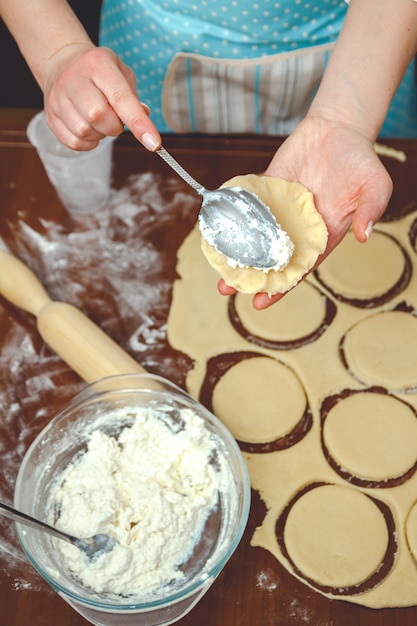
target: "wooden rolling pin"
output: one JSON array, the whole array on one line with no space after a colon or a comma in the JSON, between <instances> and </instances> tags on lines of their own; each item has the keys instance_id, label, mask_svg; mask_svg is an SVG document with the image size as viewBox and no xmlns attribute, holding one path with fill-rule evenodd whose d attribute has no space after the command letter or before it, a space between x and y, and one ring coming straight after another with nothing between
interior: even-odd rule
<instances>
[{"instance_id":1,"label":"wooden rolling pin","mask_svg":"<svg viewBox=\"0 0 417 626\"><path fill-rule=\"evenodd\" d=\"M91 383L107 376L130 373L146 372L140 365L76 307L66 302L52 301L36 276L25 264L11 254L0 250L0 294L13 304L36 316L38 331L46 343L87 383Z\"/></svg>"}]
</instances>

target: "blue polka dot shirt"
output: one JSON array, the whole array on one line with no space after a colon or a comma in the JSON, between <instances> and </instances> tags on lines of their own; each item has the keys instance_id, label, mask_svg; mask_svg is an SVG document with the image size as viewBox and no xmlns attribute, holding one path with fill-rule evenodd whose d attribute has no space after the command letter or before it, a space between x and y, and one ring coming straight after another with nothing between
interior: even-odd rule
<instances>
[{"instance_id":1,"label":"blue polka dot shirt","mask_svg":"<svg viewBox=\"0 0 417 626\"><path fill-rule=\"evenodd\" d=\"M162 96L167 70L175 55L185 52L213 59L228 59L232 60L255 59L335 42L339 33L348 7L344 0L320 0L315 2L306 0L158 0L103 0L100 35L100 44L112 49L136 73L139 98L150 106L152 119L161 132L172 132L172 128L167 122L162 105ZM417 137L417 102L413 66L409 70L395 97L380 136Z\"/></svg>"}]
</instances>

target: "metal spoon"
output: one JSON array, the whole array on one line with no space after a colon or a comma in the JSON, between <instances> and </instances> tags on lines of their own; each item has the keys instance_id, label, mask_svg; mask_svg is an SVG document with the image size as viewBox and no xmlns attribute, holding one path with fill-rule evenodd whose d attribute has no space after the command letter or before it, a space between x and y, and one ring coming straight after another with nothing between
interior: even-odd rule
<instances>
[{"instance_id":1,"label":"metal spoon","mask_svg":"<svg viewBox=\"0 0 417 626\"><path fill-rule=\"evenodd\" d=\"M247 267L251 266L260 269L267 269L275 267L279 261L279 252L277 248L277 242L283 232L280 228L269 208L256 194L240 187L223 188L216 190L207 190L186 172L182 166L167 152L165 148L161 147L156 152L175 172L203 198L199 216L199 225L202 236L220 252L240 266Z\"/></svg>"},{"instance_id":2,"label":"metal spoon","mask_svg":"<svg viewBox=\"0 0 417 626\"><path fill-rule=\"evenodd\" d=\"M87 556L91 560L96 558L103 553L110 552L116 545L116 540L108 535L104 534L98 534L88 538L80 539L59 530L45 523L11 507L3 503L0 503L0 514L8 518L26 525L43 531L51 535L68 542L75 546Z\"/></svg>"}]
</instances>

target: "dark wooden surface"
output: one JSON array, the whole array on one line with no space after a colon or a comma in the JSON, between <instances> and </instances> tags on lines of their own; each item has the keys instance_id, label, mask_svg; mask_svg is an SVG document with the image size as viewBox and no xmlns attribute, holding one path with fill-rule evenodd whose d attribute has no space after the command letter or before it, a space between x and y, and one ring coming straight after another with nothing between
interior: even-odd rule
<instances>
[{"instance_id":1,"label":"dark wooden surface","mask_svg":"<svg viewBox=\"0 0 417 626\"><path fill-rule=\"evenodd\" d=\"M179 623L183 626L269 626L307 624L313 626L411 626L417 624L417 608L372 610L342 601L330 601L296 580L267 552L249 545L251 534L263 517L263 505L254 493L248 527L240 546L207 595L193 611ZM31 440L55 413L65 405L83 383L65 364L54 362L53 388L36 387L36 395L27 381L35 374L40 375L43 365L48 366L50 355L37 334L35 322L30 316L0 299L0 409L0 455L1 461L0 494L3 499L12 500L15 475L20 461ZM80 228L62 208L45 174L34 149L26 142L25 127L34 111L0 110L0 236L9 249L29 264L47 286L50 278L38 253L35 232L43 238L52 225L59 225L68 237ZM87 623L41 580L20 552L12 524L0 518L0 626L80 626ZM256 137L217 138L213 137L173 137L166 137L165 145L202 184L215 187L234 174L262 171L279 143L279 139ZM85 251L75 249L67 254L60 295L65 298L67 281L80 272L86 293L93 289L95 298L85 298L75 302L122 345L129 350L127 322L108 323L114 313L109 305L106 277L91 286L92 275L81 262ZM172 353L163 334L170 296L169 289L164 301L155 303L155 318L161 330L158 341L143 346L134 356L149 370L183 383L188 364L187 359ZM117 141L114 157L114 187L121 190L131 174L148 171L160 172L163 178L169 175L167 167L157 156L147 153L127 134ZM405 150L408 158L406 163L384 159L395 182L395 192L387 215L416 205L417 143L394 140L386 143ZM151 234L153 245L164 258L164 281L174 281L176 250L194 222L196 214L191 211L176 219L167 218L153 227ZM17 327L31 339L39 359L29 364L22 355L24 348L12 343ZM23 223L30 227L32 245L22 242ZM137 282L146 284L147 279L138 272ZM10 357L10 349L16 349L16 360ZM42 249L43 261L49 252Z\"/></svg>"}]
</instances>

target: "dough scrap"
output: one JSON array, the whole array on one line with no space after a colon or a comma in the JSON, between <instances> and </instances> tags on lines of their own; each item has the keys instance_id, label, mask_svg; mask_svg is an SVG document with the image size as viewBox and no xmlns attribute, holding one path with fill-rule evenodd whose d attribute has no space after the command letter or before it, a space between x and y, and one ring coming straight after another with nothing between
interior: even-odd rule
<instances>
[{"instance_id":1,"label":"dough scrap","mask_svg":"<svg viewBox=\"0 0 417 626\"><path fill-rule=\"evenodd\" d=\"M203 238L201 238L201 248L209 263L220 275L228 285L243 293L267 292L271 294L283 293L294 287L314 265L318 257L326 248L328 233L323 219L315 207L313 194L300 184L267 176L248 174L241 176L237 176L224 183L222 187L240 186L256 193L270 208L283 230L287 232L294 244L295 250L287 267L280 271L264 271L252 268L231 267L227 262L227 257L221 254Z\"/></svg>"},{"instance_id":2,"label":"dough scrap","mask_svg":"<svg viewBox=\"0 0 417 626\"><path fill-rule=\"evenodd\" d=\"M410 232L417 219L417 211L411 211L397 220L379 224L372 237L384 232L396 242L380 248L379 243L389 241L378 237L375 266L384 272L386 251L407 251L412 268L410 280L395 290L391 290L387 300L374 302L398 274L378 277L378 288L371 272L365 271L358 278L366 305L348 299L362 297L344 282L340 287L341 300L335 296L335 284L320 282L314 273L264 313L252 309L250 296L239 294L234 297L234 306L244 331L239 332L230 320L231 302L216 292L218 275L201 253L199 229L193 229L178 251L177 274L168 321L167 336L172 347L187 354L194 362L187 375L186 386L190 394L198 399L206 381L218 381L209 400L218 392L214 413L219 413L234 432L255 442L242 447L248 465L252 488L259 493L267 512L251 537L251 545L268 550L284 568L305 584L326 596L374 608L415 606L417 602L417 474L411 465L416 454L415 424L405 405L417 413L417 394L403 385L415 381L417 344L410 345L417 339L417 256L410 248ZM337 594L322 589L293 567L282 551L277 535L277 521L289 503L312 483L340 485L372 498L380 504L383 515L377 513L365 521L371 533L374 523L379 529L382 516L387 520L390 541L384 565L364 584L364 592L350 593L348 588L339 589ZM253 361L248 369L257 367L262 361L254 355L271 357L289 367L301 383L312 417L312 427L290 447L257 452L268 433L278 432L269 421L270 395L264 396L264 386L245 374L240 383L252 390L252 419L248 412L244 433L239 432L239 416L224 408L228 373L234 371L239 389L240 368L230 367L230 362ZM337 426L326 434L331 456L355 478L358 473L382 483L408 467L408 472L393 485L370 487L356 484L336 471L324 453L321 408L326 401L331 415L331 400L344 392L364 397L371 389L380 395L378 406L368 407L366 402L359 408L356 423L362 415L363 426L378 427L372 420L366 424L366 412L369 407L382 415L380 438L388 426L387 438L402 449L403 459L393 449L389 450L384 469L380 454L387 442L375 439L366 460L366 442L356 454L350 443L361 436L353 422L346 441L344 429ZM317 294L321 295L336 308L336 315L329 321L324 319L324 331L300 342L295 341L298 337L310 334L323 317L323 303ZM369 254L366 245L348 247L345 262L353 268L357 254ZM377 552L372 548L374 559L355 579L363 578L373 569L382 551L382 542ZM341 342L350 336L351 343L344 356L348 355L348 368L341 357ZM383 361L370 363L373 349ZM289 346L274 347L274 341L290 341ZM253 334L271 341L252 343ZM375 317L386 320L375 332ZM370 376L365 382L358 377L366 370ZM406 339L399 350L398 337L405 335ZM220 394L222 377L225 378L225 393ZM411 360L408 365L402 360L405 353ZM337 271L329 266L329 274L336 276ZM213 360L221 366L216 370L212 369ZM405 423L408 435L401 432ZM332 263L333 253L325 262ZM336 578L344 574L334 572Z\"/></svg>"}]
</instances>

